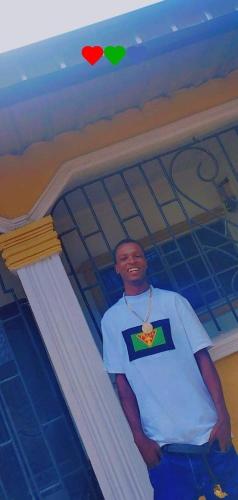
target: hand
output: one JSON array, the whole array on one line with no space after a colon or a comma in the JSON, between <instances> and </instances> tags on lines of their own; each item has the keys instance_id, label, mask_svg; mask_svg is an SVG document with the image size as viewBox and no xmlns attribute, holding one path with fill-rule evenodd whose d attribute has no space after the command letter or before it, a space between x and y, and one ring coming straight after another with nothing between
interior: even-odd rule
<instances>
[{"instance_id":1,"label":"hand","mask_svg":"<svg viewBox=\"0 0 238 500\"><path fill-rule=\"evenodd\" d=\"M231 429L230 418L228 413L226 413L218 417L218 420L211 432L209 440L210 444L216 440L220 441L219 442L220 447L221 451L226 452L231 444Z\"/></svg>"},{"instance_id":2,"label":"hand","mask_svg":"<svg viewBox=\"0 0 238 500\"><path fill-rule=\"evenodd\" d=\"M161 449L157 442L149 438L145 435L144 434L140 434L140 436L135 437L135 443L137 446L145 462L148 467L152 467L157 465L160 462L162 454Z\"/></svg>"}]
</instances>

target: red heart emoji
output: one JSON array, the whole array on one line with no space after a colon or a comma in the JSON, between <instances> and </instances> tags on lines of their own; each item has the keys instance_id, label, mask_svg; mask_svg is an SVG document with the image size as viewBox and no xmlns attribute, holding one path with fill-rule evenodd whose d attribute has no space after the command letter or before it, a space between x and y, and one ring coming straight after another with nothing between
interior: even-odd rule
<instances>
[{"instance_id":1,"label":"red heart emoji","mask_svg":"<svg viewBox=\"0 0 238 500\"><path fill-rule=\"evenodd\" d=\"M82 48L81 52L83 57L92 65L93 65L101 58L103 54L103 50L102 47L98 46L86 46Z\"/></svg>"}]
</instances>

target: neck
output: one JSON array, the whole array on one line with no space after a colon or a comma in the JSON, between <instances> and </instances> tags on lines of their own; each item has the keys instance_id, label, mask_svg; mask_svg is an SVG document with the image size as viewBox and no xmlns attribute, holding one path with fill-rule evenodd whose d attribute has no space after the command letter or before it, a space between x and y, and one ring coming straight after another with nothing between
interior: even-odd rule
<instances>
[{"instance_id":1,"label":"neck","mask_svg":"<svg viewBox=\"0 0 238 500\"><path fill-rule=\"evenodd\" d=\"M124 288L125 292L125 295L137 295L142 293L146 291L150 288L150 285L147 280L141 283L126 283Z\"/></svg>"}]
</instances>

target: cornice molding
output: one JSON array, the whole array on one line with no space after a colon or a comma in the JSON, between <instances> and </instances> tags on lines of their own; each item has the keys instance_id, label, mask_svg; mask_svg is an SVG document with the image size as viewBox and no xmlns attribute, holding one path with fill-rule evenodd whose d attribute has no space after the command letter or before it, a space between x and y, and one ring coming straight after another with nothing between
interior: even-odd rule
<instances>
[{"instance_id":1,"label":"cornice molding","mask_svg":"<svg viewBox=\"0 0 238 500\"><path fill-rule=\"evenodd\" d=\"M63 163L40 197L28 213L17 218L12 219L0 218L0 232L5 233L42 217L47 213L60 195L74 179L83 180L88 177L92 176L92 172L97 177L106 172L115 170L122 165L128 165L162 151L170 148L195 136L203 135L217 129L234 124L238 119L238 98L222 105L197 113L192 116L184 118L170 124L136 136L101 149L81 156L69 161Z\"/></svg>"}]
</instances>

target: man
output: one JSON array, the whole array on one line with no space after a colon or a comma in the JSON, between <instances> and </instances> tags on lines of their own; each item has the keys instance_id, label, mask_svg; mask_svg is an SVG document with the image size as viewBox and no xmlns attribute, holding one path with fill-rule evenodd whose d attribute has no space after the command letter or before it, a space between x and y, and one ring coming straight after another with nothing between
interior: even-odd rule
<instances>
[{"instance_id":1,"label":"man","mask_svg":"<svg viewBox=\"0 0 238 500\"><path fill-rule=\"evenodd\" d=\"M121 276L125 290L122 298L106 312L102 320L102 328L104 343L104 361L107 371L116 374L116 382L122 407L130 425L135 442L148 468L150 478L154 491L154 500L197 500L200 495L205 495L207 500L227 497L231 500L238 500L238 458L231 441L230 419L225 403L218 375L207 351L211 343L207 334L187 300L177 293L158 289L151 286L146 275L147 263L143 249L140 244L132 240L122 240L115 249L115 270Z\"/></svg>"}]
</instances>

